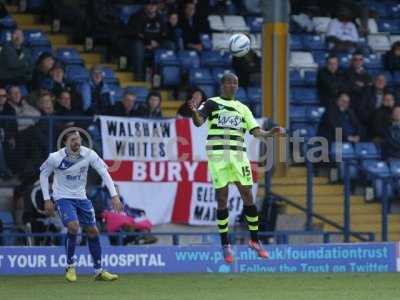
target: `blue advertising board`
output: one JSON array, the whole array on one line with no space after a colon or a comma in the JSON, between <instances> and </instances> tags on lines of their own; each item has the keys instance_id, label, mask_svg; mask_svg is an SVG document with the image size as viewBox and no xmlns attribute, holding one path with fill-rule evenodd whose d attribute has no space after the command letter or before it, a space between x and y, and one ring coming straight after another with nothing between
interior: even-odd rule
<instances>
[{"instance_id":1,"label":"blue advertising board","mask_svg":"<svg viewBox=\"0 0 400 300\"><path fill-rule=\"evenodd\" d=\"M252 250L245 246L234 247L235 261L232 265L225 265L220 247L215 246L147 246L103 247L103 265L106 269L118 273L148 273L207 272L225 273L232 272L371 272L397 272L397 243L361 243L359 244L333 244L311 245L274 245L266 247L270 254L270 259L266 260L259 259ZM49 274L60 274L64 272L66 260L63 247L0 247L0 275L14 274L18 275ZM93 265L91 257L86 247L78 247L76 253L76 261L78 272L82 274L91 274Z\"/></svg>"}]
</instances>

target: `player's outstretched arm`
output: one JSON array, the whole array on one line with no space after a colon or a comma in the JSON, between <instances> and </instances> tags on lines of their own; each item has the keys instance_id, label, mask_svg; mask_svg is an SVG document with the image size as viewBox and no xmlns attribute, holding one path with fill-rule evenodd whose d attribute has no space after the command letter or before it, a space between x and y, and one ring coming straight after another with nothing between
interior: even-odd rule
<instances>
[{"instance_id":1,"label":"player's outstretched arm","mask_svg":"<svg viewBox=\"0 0 400 300\"><path fill-rule=\"evenodd\" d=\"M53 173L54 169L54 165L52 161L51 156L49 156L47 160L44 162L40 168L40 183L44 201L45 209L45 210L48 215L52 215L54 212L54 205L52 201L51 200L49 190L49 178L52 173Z\"/></svg>"},{"instance_id":2,"label":"player's outstretched arm","mask_svg":"<svg viewBox=\"0 0 400 300\"><path fill-rule=\"evenodd\" d=\"M205 121L204 117L200 114L193 100L189 100L188 103L189 108L192 112L192 117L193 123L194 123L196 127L200 127Z\"/></svg>"},{"instance_id":3,"label":"player's outstretched arm","mask_svg":"<svg viewBox=\"0 0 400 300\"><path fill-rule=\"evenodd\" d=\"M272 137L276 135L283 134L285 133L285 129L281 127L275 127L268 131L262 129L258 127L251 131L251 134L255 137L261 139L265 139L269 137Z\"/></svg>"}]
</instances>

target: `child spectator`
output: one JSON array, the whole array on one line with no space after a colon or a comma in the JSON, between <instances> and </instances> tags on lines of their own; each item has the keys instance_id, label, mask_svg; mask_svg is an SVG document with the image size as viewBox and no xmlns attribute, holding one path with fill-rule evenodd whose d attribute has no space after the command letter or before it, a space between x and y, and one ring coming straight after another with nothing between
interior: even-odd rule
<instances>
[{"instance_id":1,"label":"child spectator","mask_svg":"<svg viewBox=\"0 0 400 300\"><path fill-rule=\"evenodd\" d=\"M158 92L153 91L148 94L145 104L139 108L139 112L138 113L141 117L148 118L160 118L162 117L161 106L161 94Z\"/></svg>"},{"instance_id":2,"label":"child spectator","mask_svg":"<svg viewBox=\"0 0 400 300\"><path fill-rule=\"evenodd\" d=\"M181 105L177 112L177 117L180 118L184 117L189 118L193 117L192 116L192 112L190 108L189 109L188 101L193 100L197 108L202 102L206 101L207 98L204 92L199 88L194 88L190 90L189 90L187 99L184 104Z\"/></svg>"}]
</instances>

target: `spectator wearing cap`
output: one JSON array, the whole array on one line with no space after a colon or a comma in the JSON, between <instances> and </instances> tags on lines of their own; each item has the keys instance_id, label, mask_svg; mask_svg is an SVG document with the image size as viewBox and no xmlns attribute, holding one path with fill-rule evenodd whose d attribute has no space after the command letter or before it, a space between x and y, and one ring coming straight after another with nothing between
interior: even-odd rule
<instances>
[{"instance_id":1,"label":"spectator wearing cap","mask_svg":"<svg viewBox=\"0 0 400 300\"><path fill-rule=\"evenodd\" d=\"M355 25L351 20L351 13L348 8L342 7L339 12L337 18L331 20L328 26L327 32L326 34L330 49L334 49L338 51L347 51L356 49L357 45L359 41L359 35L357 29Z\"/></svg>"},{"instance_id":2,"label":"spectator wearing cap","mask_svg":"<svg viewBox=\"0 0 400 300\"><path fill-rule=\"evenodd\" d=\"M385 69L392 72L399 70L400 70L400 41L397 41L392 45L391 50L385 53L383 58Z\"/></svg>"},{"instance_id":3,"label":"spectator wearing cap","mask_svg":"<svg viewBox=\"0 0 400 300\"><path fill-rule=\"evenodd\" d=\"M373 138L383 139L386 132L391 125L392 111L396 103L395 100L394 95L388 92L384 96L381 106L379 108L375 109L372 115L372 123L370 123L371 133L370 137Z\"/></svg>"},{"instance_id":4,"label":"spectator wearing cap","mask_svg":"<svg viewBox=\"0 0 400 300\"><path fill-rule=\"evenodd\" d=\"M200 39L200 32L208 32L209 30L207 22L203 20L196 14L196 6L195 1L185 1L184 8L182 14L180 18L180 27L182 28L183 36L183 42L186 49L194 50L198 51L202 51L202 45Z\"/></svg>"},{"instance_id":5,"label":"spectator wearing cap","mask_svg":"<svg viewBox=\"0 0 400 300\"><path fill-rule=\"evenodd\" d=\"M7 44L0 48L0 84L5 85L21 85L26 84L32 79L32 75L33 63L30 50L24 46L24 36L22 30L16 29L12 34L12 38L11 43L7 43Z\"/></svg>"},{"instance_id":6,"label":"spectator wearing cap","mask_svg":"<svg viewBox=\"0 0 400 300\"><path fill-rule=\"evenodd\" d=\"M335 104L338 93L345 88L345 75L343 71L339 67L338 57L332 55L326 59L326 63L324 67L318 70L317 79L317 90L320 103L324 106L328 107Z\"/></svg>"},{"instance_id":7,"label":"spectator wearing cap","mask_svg":"<svg viewBox=\"0 0 400 300\"><path fill-rule=\"evenodd\" d=\"M0 177L9 177L10 173L7 162L12 158L12 152L14 151L16 143L17 127L17 123L15 119L5 120L7 119L0 119ZM4 88L0 88L0 116L11 116L15 117L16 113L14 109L7 101L7 92Z\"/></svg>"},{"instance_id":8,"label":"spectator wearing cap","mask_svg":"<svg viewBox=\"0 0 400 300\"><path fill-rule=\"evenodd\" d=\"M173 42L166 40L166 24L158 9L158 1L154 0L147 0L143 9L130 17L127 27L126 36L128 38L130 47L126 47L129 49L129 55L135 77L136 80L143 81L145 78L145 53L152 54L157 48L174 49L174 45Z\"/></svg>"},{"instance_id":9,"label":"spectator wearing cap","mask_svg":"<svg viewBox=\"0 0 400 300\"><path fill-rule=\"evenodd\" d=\"M117 102L112 108L112 116L131 117L136 117L140 116L137 108L135 108L136 95L134 93L130 92L126 92L123 97L122 101Z\"/></svg>"},{"instance_id":10,"label":"spectator wearing cap","mask_svg":"<svg viewBox=\"0 0 400 300\"><path fill-rule=\"evenodd\" d=\"M90 74L90 78L89 82L83 83L80 88L83 104L83 108L84 112L88 115L99 115L103 114L106 115L110 113L111 102L110 97L110 89L108 85L104 82L103 77L103 69L100 65L96 65L91 69Z\"/></svg>"},{"instance_id":11,"label":"spectator wearing cap","mask_svg":"<svg viewBox=\"0 0 400 300\"><path fill-rule=\"evenodd\" d=\"M391 124L386 132L383 144L384 156L389 160L400 160L400 106L395 106L392 111L392 120Z\"/></svg>"},{"instance_id":12,"label":"spectator wearing cap","mask_svg":"<svg viewBox=\"0 0 400 300\"><path fill-rule=\"evenodd\" d=\"M50 79L50 71L53 67L55 63L55 60L52 54L47 52L45 52L40 55L38 59L33 73L32 84L32 89L35 90L40 88L43 81Z\"/></svg>"},{"instance_id":13,"label":"spectator wearing cap","mask_svg":"<svg viewBox=\"0 0 400 300\"><path fill-rule=\"evenodd\" d=\"M349 92L353 103L357 103L363 97L366 91L372 84L372 78L369 74L364 67L364 58L362 52L353 53L350 66L346 72L346 77L347 89Z\"/></svg>"},{"instance_id":14,"label":"spectator wearing cap","mask_svg":"<svg viewBox=\"0 0 400 300\"><path fill-rule=\"evenodd\" d=\"M146 99L146 103L139 108L139 113L138 111L139 116L146 118L160 118L162 117L161 106L161 95L159 92L153 91L148 94L148 95Z\"/></svg>"}]
</instances>

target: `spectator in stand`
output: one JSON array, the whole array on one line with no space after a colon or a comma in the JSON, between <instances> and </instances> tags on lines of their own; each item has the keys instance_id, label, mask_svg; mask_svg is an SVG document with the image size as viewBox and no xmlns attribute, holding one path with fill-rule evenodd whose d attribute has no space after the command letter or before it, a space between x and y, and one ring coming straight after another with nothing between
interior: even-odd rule
<instances>
[{"instance_id":1,"label":"spectator in stand","mask_svg":"<svg viewBox=\"0 0 400 300\"><path fill-rule=\"evenodd\" d=\"M33 74L32 82L32 86L33 90L39 89L41 87L41 83L46 80L51 80L50 75L50 71L53 67L55 64L55 60L52 54L47 52L43 52L39 57L36 63L35 68Z\"/></svg>"},{"instance_id":2,"label":"spectator in stand","mask_svg":"<svg viewBox=\"0 0 400 300\"><path fill-rule=\"evenodd\" d=\"M0 177L4 179L10 177L10 171L8 168L7 160L8 161L12 158L12 153L15 149L16 141L17 127L17 123L15 119L8 120L4 119L0 119ZM7 93L4 88L0 88L0 116L16 116L15 110L7 101Z\"/></svg>"},{"instance_id":3,"label":"spectator in stand","mask_svg":"<svg viewBox=\"0 0 400 300\"><path fill-rule=\"evenodd\" d=\"M391 123L392 113L393 108L395 105L395 99L393 94L389 93L385 93L382 104L379 108L375 109L372 115L373 119L371 124L370 122L371 134L371 138L383 139L385 134L390 126L392 122Z\"/></svg>"},{"instance_id":4,"label":"spectator in stand","mask_svg":"<svg viewBox=\"0 0 400 300\"><path fill-rule=\"evenodd\" d=\"M135 107L136 96L134 93L130 92L126 92L123 97L122 101L117 102L112 108L112 116L131 117L137 117L139 116L139 112Z\"/></svg>"},{"instance_id":5,"label":"spectator in stand","mask_svg":"<svg viewBox=\"0 0 400 300\"><path fill-rule=\"evenodd\" d=\"M110 113L111 102L110 95L110 89L108 85L103 81L103 70L101 66L97 65L91 69L90 74L90 78L89 82L84 82L80 88L83 104L83 109L87 115L106 115Z\"/></svg>"},{"instance_id":6,"label":"spectator in stand","mask_svg":"<svg viewBox=\"0 0 400 300\"><path fill-rule=\"evenodd\" d=\"M382 74L380 74L375 77L374 82L372 86L367 86L364 90L363 96L359 97L353 98L352 107L354 111L358 117L365 127L369 127L368 124L370 124L371 119L373 116L373 112L382 105L384 94L388 92L386 84L386 77Z\"/></svg>"},{"instance_id":7,"label":"spectator in stand","mask_svg":"<svg viewBox=\"0 0 400 300\"><path fill-rule=\"evenodd\" d=\"M318 135L326 137L329 143L335 142L335 133L336 129L341 129L342 131L343 142L348 142L357 143L361 141L364 137L364 130L359 120L350 107L350 98L348 94L341 92L338 96L337 100L336 105L328 107L322 118L320 123Z\"/></svg>"},{"instance_id":8,"label":"spectator in stand","mask_svg":"<svg viewBox=\"0 0 400 300\"><path fill-rule=\"evenodd\" d=\"M232 61L232 65L236 74L237 74L240 79L241 86L245 88L249 87L252 84L259 84L261 79L261 67L260 69L261 62L261 58L257 55L255 51L251 50L250 49L249 53L242 57L233 57Z\"/></svg>"},{"instance_id":9,"label":"spectator in stand","mask_svg":"<svg viewBox=\"0 0 400 300\"><path fill-rule=\"evenodd\" d=\"M198 107L199 107L201 103L205 102L207 98L204 92L199 88L192 88L188 93L188 97L184 104L181 105L177 112L177 117L180 118L184 117L187 118L191 118L192 116L192 111L189 107L188 102L191 100L193 100L197 108Z\"/></svg>"},{"instance_id":10,"label":"spectator in stand","mask_svg":"<svg viewBox=\"0 0 400 300\"><path fill-rule=\"evenodd\" d=\"M173 11L168 14L168 21L166 27L166 40L170 41L174 43L174 48L177 49L183 50L182 29L179 27L178 22L179 18L177 12Z\"/></svg>"},{"instance_id":11,"label":"spectator in stand","mask_svg":"<svg viewBox=\"0 0 400 300\"><path fill-rule=\"evenodd\" d=\"M203 51L202 46L200 39L200 33L209 31L208 28L208 24L197 15L196 14L196 5L194 1L187 1L184 5L183 13L180 19L180 26L182 29L184 46L186 49L195 50L199 52Z\"/></svg>"},{"instance_id":12,"label":"spectator in stand","mask_svg":"<svg viewBox=\"0 0 400 300\"><path fill-rule=\"evenodd\" d=\"M153 53L154 50L159 48L174 49L173 42L165 40L166 31L165 30L166 26L164 21L158 10L158 5L159 1L155 0L147 0L143 10L131 16L128 23L127 35L132 41L130 42L131 46L129 49L129 54L136 80L141 81L145 80L145 53Z\"/></svg>"},{"instance_id":13,"label":"spectator in stand","mask_svg":"<svg viewBox=\"0 0 400 300\"><path fill-rule=\"evenodd\" d=\"M23 176L33 171L37 167L35 164L40 158L36 147L38 142L35 138L36 134L36 130L35 126L37 123L37 119L23 119L19 118L17 121L17 126L18 130L16 140L16 145L14 153L16 157L10 163L10 167L13 172ZM26 100L22 98L20 90L18 86L10 86L8 93L8 103L14 108L17 117L23 116L26 117L39 117L40 113L36 108L28 104Z\"/></svg>"},{"instance_id":14,"label":"spectator in stand","mask_svg":"<svg viewBox=\"0 0 400 300\"><path fill-rule=\"evenodd\" d=\"M38 148L40 158L40 162L44 161L48 155L49 147L49 138L50 134L49 129L49 123L47 119L41 119L37 124L36 129L37 127L36 134L36 144ZM53 95L49 93L46 93L41 95L39 100L38 107L42 117L51 116L54 114ZM53 141L51 141L54 147L56 143L56 136L53 136ZM58 125L56 122L54 125Z\"/></svg>"},{"instance_id":15,"label":"spectator in stand","mask_svg":"<svg viewBox=\"0 0 400 300\"><path fill-rule=\"evenodd\" d=\"M345 86L345 75L343 71L339 68L339 64L337 56L329 56L326 60L326 65L322 69L318 70L317 79L317 87L318 95L321 105L328 107L335 104L339 91L343 90Z\"/></svg>"},{"instance_id":16,"label":"spectator in stand","mask_svg":"<svg viewBox=\"0 0 400 300\"><path fill-rule=\"evenodd\" d=\"M361 98L363 97L366 90L368 88L372 85L372 79L364 67L364 61L363 54L359 52L355 52L352 56L351 65L346 72L346 77L347 89L349 90L351 99L353 99L353 102L357 102Z\"/></svg>"},{"instance_id":17,"label":"spectator in stand","mask_svg":"<svg viewBox=\"0 0 400 300\"><path fill-rule=\"evenodd\" d=\"M306 32L311 33L315 32L316 26L315 22L313 21L313 17L318 15L318 8L314 6L312 6L305 9L304 12L300 12L298 15L294 15L290 18L298 25L301 29Z\"/></svg>"},{"instance_id":18,"label":"spectator in stand","mask_svg":"<svg viewBox=\"0 0 400 300\"><path fill-rule=\"evenodd\" d=\"M357 29L355 25L351 20L352 16L350 11L346 8L342 8L338 13L338 17L330 21L327 31L326 35L329 48L338 51L354 51L357 47L359 41L359 37Z\"/></svg>"},{"instance_id":19,"label":"spectator in stand","mask_svg":"<svg viewBox=\"0 0 400 300\"><path fill-rule=\"evenodd\" d=\"M32 78L32 72L33 64L30 50L24 46L24 35L21 29L16 29L12 34L12 39L11 43L7 43L2 47L0 47L0 84L4 86L5 85L21 85L26 84L30 82Z\"/></svg>"},{"instance_id":20,"label":"spectator in stand","mask_svg":"<svg viewBox=\"0 0 400 300\"><path fill-rule=\"evenodd\" d=\"M385 69L392 72L399 70L400 70L400 41L397 41L392 45L391 50L385 53L383 58Z\"/></svg>"},{"instance_id":21,"label":"spectator in stand","mask_svg":"<svg viewBox=\"0 0 400 300\"><path fill-rule=\"evenodd\" d=\"M38 107L40 98L43 94L47 94L50 93L53 88L53 83L51 79L44 79L40 84L40 88L32 91L25 97L25 99L28 103L30 105L36 107Z\"/></svg>"},{"instance_id":22,"label":"spectator in stand","mask_svg":"<svg viewBox=\"0 0 400 300\"><path fill-rule=\"evenodd\" d=\"M69 90L63 90L59 95L56 100L55 107L55 114L59 116L80 116L83 114L82 111L74 108L73 102L71 94Z\"/></svg>"},{"instance_id":23,"label":"spectator in stand","mask_svg":"<svg viewBox=\"0 0 400 300\"><path fill-rule=\"evenodd\" d=\"M145 104L139 108L139 112L138 113L141 117L148 118L160 118L162 117L161 106L161 94L158 92L153 91L148 94Z\"/></svg>"},{"instance_id":24,"label":"spectator in stand","mask_svg":"<svg viewBox=\"0 0 400 300\"><path fill-rule=\"evenodd\" d=\"M383 146L384 154L387 160L400 160L400 106L394 106L392 113L392 122L387 131L385 135Z\"/></svg>"}]
</instances>

